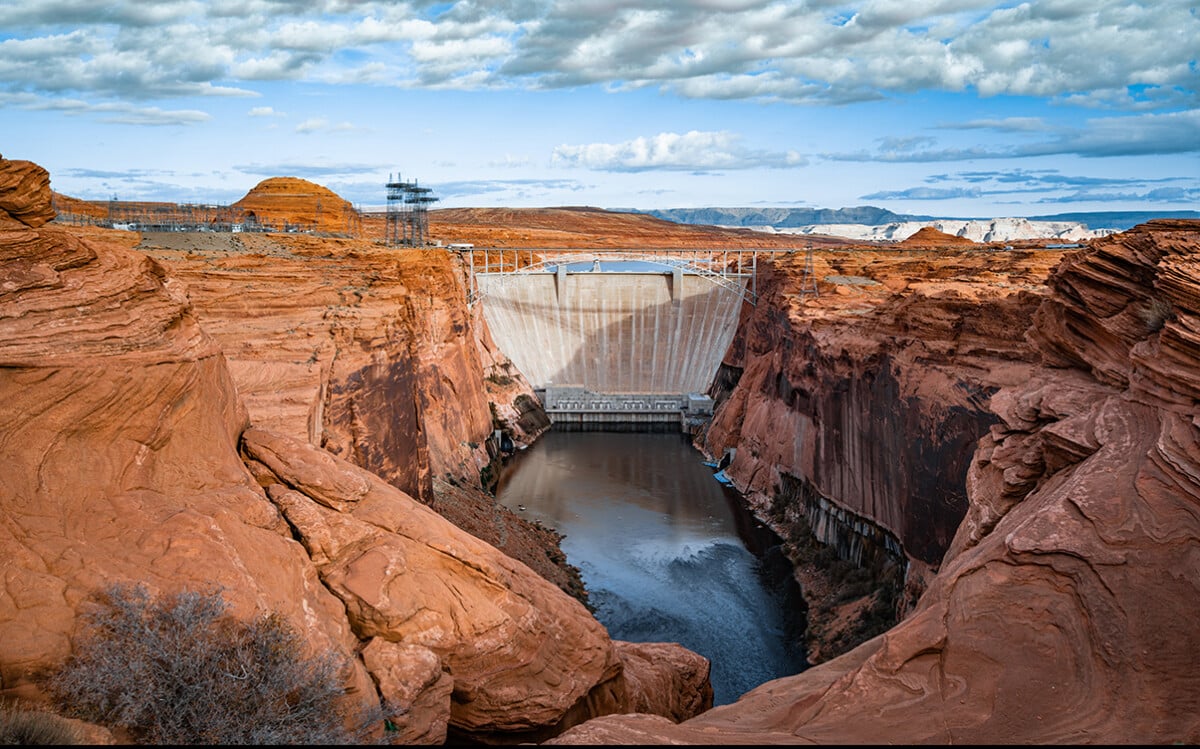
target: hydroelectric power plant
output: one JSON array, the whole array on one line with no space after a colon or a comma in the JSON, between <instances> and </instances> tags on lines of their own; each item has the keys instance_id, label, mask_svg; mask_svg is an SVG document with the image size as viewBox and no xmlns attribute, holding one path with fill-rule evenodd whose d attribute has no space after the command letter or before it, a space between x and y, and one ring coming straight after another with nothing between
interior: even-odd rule
<instances>
[{"instance_id":1,"label":"hydroelectric power plant","mask_svg":"<svg viewBox=\"0 0 1200 749\"><path fill-rule=\"evenodd\" d=\"M712 412L712 402L706 393L734 334L742 304L754 304L759 250L703 250L508 251L470 249L464 253L470 276L470 303L480 303L493 338L535 388L552 423L560 428L660 428L676 424L684 431L703 422Z\"/></svg>"},{"instance_id":2,"label":"hydroelectric power plant","mask_svg":"<svg viewBox=\"0 0 1200 749\"><path fill-rule=\"evenodd\" d=\"M461 248L469 279L469 303L479 306L495 342L532 384L553 428L504 470L496 492L498 502L564 534L563 549L571 563L579 567L597 617L615 638L637 642L676 641L709 659L715 704L726 704L760 683L804 670L804 605L777 536L752 517L737 492L716 479L690 441L714 414L709 389L735 333L743 306L756 303L758 250L524 251Z\"/></svg>"}]
</instances>

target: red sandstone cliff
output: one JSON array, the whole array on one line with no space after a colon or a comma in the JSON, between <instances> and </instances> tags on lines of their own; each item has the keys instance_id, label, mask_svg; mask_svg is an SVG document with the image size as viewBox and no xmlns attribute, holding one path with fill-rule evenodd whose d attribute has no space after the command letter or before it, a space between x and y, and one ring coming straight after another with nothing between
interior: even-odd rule
<instances>
[{"instance_id":1,"label":"red sandstone cliff","mask_svg":"<svg viewBox=\"0 0 1200 749\"><path fill-rule=\"evenodd\" d=\"M547 529L532 526L482 493L499 469L493 430L500 427L519 444L533 440L548 424L529 387L489 339L481 321L472 319L452 256L444 251L386 248L361 240L316 238L305 234L142 233L138 249L162 263L169 275L168 287L190 304L207 332L218 342L254 425L318 445L372 472L433 507L453 522L523 561L566 590L581 593L579 575L557 555L557 537Z\"/></svg>"},{"instance_id":2,"label":"red sandstone cliff","mask_svg":"<svg viewBox=\"0 0 1200 749\"><path fill-rule=\"evenodd\" d=\"M0 161L0 196L18 197L0 230L0 454L6 584L0 596L0 695L36 693L31 673L68 653L77 604L106 580L143 579L158 589L216 580L235 590L237 612L279 610L309 626L314 642L357 655L345 679L364 695L390 695L409 712L395 717L407 740L429 743L453 729L464 739L485 738L529 713L554 724L514 734L533 741L597 712L635 708L671 716L614 716L586 721L554 743L1195 743L1200 737L1194 706L1200 699L1193 658L1200 642L1186 605L1197 598L1200 476L1196 398L1200 327L1200 224L1154 223L1095 244L1057 265L1062 255L1001 256L981 250L982 264L952 255L821 253L821 302L800 294L801 258L786 260L731 352L711 446L737 445L734 475L763 487L756 500L774 504L770 477L808 481L808 495L834 525L839 497L818 497L817 488L838 489L861 509L841 520L871 520L916 550L919 539L947 547L918 602L895 628L798 676L765 684L736 702L688 719L703 703L702 664L616 643L609 651L573 599L433 514L386 481L294 435L253 428L222 353L170 268L129 250L129 235L45 227L45 199L13 186L47 181L34 165ZM963 518L956 531L931 510L927 529L889 505L898 500L916 508L957 491L953 477L923 474L921 458L954 462L955 445L965 445L964 504L932 503ZM531 636L524 629L569 634L562 649ZM901 414L873 419L865 409L898 402ZM475 635L481 620L507 634L503 642ZM832 464L838 454L864 470L856 475ZM473 613L447 604L449 586ZM968 430L983 427L978 443L963 443ZM522 689L491 691L493 679Z\"/></svg>"},{"instance_id":3,"label":"red sandstone cliff","mask_svg":"<svg viewBox=\"0 0 1200 749\"><path fill-rule=\"evenodd\" d=\"M376 439L367 408L407 407L463 390L482 400L477 345L447 299L423 308L410 280L398 313L343 303L324 327L297 310L295 298L263 292L259 314L231 297L255 291L255 281L314 295L356 294L357 286L326 291L288 258L306 253L337 282L371 273L341 254L300 245L262 244L263 258L275 253L286 280L273 276L261 258L225 257L210 270L218 288L203 293L144 252L132 250L130 234L48 226L50 193L45 171L33 164L0 160L0 463L0 550L5 579L0 598L0 696L41 700L40 675L69 657L79 611L89 597L113 582L143 582L152 593L220 589L239 618L277 612L301 631L314 651L343 654L346 701L362 707L385 706L399 742L440 743L449 734L469 740L542 739L591 716L636 707L683 719L712 704L705 659L671 644L656 645L659 661L648 660L645 648L613 642L582 604L525 565L464 531L384 479L310 442L309 402L297 409L278 393L247 406L238 392L244 382L249 396L270 392L268 381L299 382L294 354L329 341L346 360L343 381L334 362L325 390L351 404L345 422L317 418L310 423ZM271 319L293 322L300 345L283 343L283 362L260 351L264 379L245 352L246 371L234 374L223 351L281 344ZM426 428L439 451L455 428L474 435L472 422L438 421L428 409L393 448ZM436 370L443 357L451 368L475 360L474 382L443 382L462 373ZM375 263L385 288L404 259ZM451 451L424 464L431 476L463 453ZM452 275L415 257L418 274ZM194 293L212 304L197 314L188 299ZM670 684L675 693L660 698L649 690ZM243 280L221 287L219 278L240 273ZM399 388L365 388L372 378ZM419 325L412 304L434 322ZM231 332L240 315L243 335ZM393 334L389 325L414 326Z\"/></svg>"},{"instance_id":4,"label":"red sandstone cliff","mask_svg":"<svg viewBox=\"0 0 1200 749\"><path fill-rule=\"evenodd\" d=\"M891 630L797 676L764 684L737 701L675 726L657 718L616 716L590 721L550 743L773 742L861 743L1193 743L1200 739L1200 680L1194 669L1200 631L1187 612L1200 593L1200 564L1194 552L1200 533L1200 293L1200 221L1163 221L1098 241L1056 265L1045 293L1035 291L1037 273L1010 274L1013 258L997 254L987 272L1009 274L996 293L977 283L974 303L965 304L973 283L922 281L906 295L830 327L825 303L796 298L796 272L783 263L776 277L776 304L751 316L733 360L745 369L714 421L709 445L738 444L732 474L770 509L782 475L790 474L833 504L893 530L911 556L929 558L937 571L908 615ZM925 461L952 474L914 485ZM952 256L927 267L926 276L957 264ZM967 504L939 503L959 486ZM842 276L856 290L875 287ZM964 437L983 428L977 443Z\"/></svg>"},{"instance_id":5,"label":"red sandstone cliff","mask_svg":"<svg viewBox=\"0 0 1200 749\"><path fill-rule=\"evenodd\" d=\"M326 187L296 177L274 177L261 181L240 200L232 204L231 208L252 222L279 230L301 231L354 236L361 230L359 216L351 204Z\"/></svg>"}]
</instances>

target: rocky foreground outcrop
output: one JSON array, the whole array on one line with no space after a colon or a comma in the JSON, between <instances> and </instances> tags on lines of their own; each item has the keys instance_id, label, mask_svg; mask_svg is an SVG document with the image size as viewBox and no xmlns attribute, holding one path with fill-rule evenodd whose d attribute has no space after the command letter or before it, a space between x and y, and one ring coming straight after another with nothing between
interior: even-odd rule
<instances>
[{"instance_id":1,"label":"rocky foreground outcrop","mask_svg":"<svg viewBox=\"0 0 1200 749\"><path fill-rule=\"evenodd\" d=\"M469 741L539 740L591 716L636 708L684 719L712 704L705 659L665 643L653 660L639 647L613 641L580 602L529 568L461 529L383 478L310 442L285 415L270 430L256 425L218 338L209 334L187 300L188 290L161 262L129 247L129 235L46 226L50 193L45 171L28 162L0 161L0 195L16 211L0 216L0 515L0 549L4 578L0 598L0 696L44 701L40 677L69 657L81 610L92 595L116 582L142 582L152 593L220 590L235 617L279 613L302 634L311 650L344 656L345 712L383 707L395 731L385 737L397 742L440 743L450 736ZM670 683L670 696L649 691ZM476 345L463 330L461 347Z\"/></svg>"},{"instance_id":2,"label":"rocky foreground outcrop","mask_svg":"<svg viewBox=\"0 0 1200 749\"><path fill-rule=\"evenodd\" d=\"M756 313L744 344L744 372L713 426L729 435L733 410L742 430L731 474L770 498L772 477L791 472L833 506L852 507L860 519L889 526L917 560L946 547L913 610L892 629L799 675L764 684L735 702L676 725L644 716L610 716L587 722L550 743L1194 743L1200 739L1200 677L1195 670L1200 631L1189 611L1200 595L1200 386L1200 221L1154 221L1064 258L1049 277L1047 295L1028 299L1019 287L986 317L948 311L916 296L904 302L917 316L883 312L883 335L854 348L823 324L818 306L806 320L803 302L783 285L782 307ZM947 418L958 411L977 424L991 420L977 444L964 448L965 513L951 536L919 507L942 498L935 486L895 486L895 476L916 470L915 458L944 463L952 454L938 450L939 438L956 434ZM917 342L898 337L897 323L905 319L930 323L929 349L916 356ZM948 302L970 289L954 282L934 292ZM884 408L889 397L901 415L897 421ZM1020 320L1029 320L1022 337L1010 330ZM885 457L906 466L898 473L884 465ZM958 375L948 378L950 361L960 361ZM878 450L868 449L872 436L886 441ZM930 374L916 377L922 358Z\"/></svg>"},{"instance_id":3,"label":"rocky foreground outcrop","mask_svg":"<svg viewBox=\"0 0 1200 749\"><path fill-rule=\"evenodd\" d=\"M517 445L527 445L549 425L531 390L470 311L452 257L443 251L387 249L365 241L294 234L187 232L133 233L136 249L160 262L167 272L165 287L189 307L222 350L242 401L254 425L316 445L370 471L579 596L582 588L578 572L558 556L558 538L550 529L531 526L483 492L498 475L500 452L493 430L500 429Z\"/></svg>"}]
</instances>

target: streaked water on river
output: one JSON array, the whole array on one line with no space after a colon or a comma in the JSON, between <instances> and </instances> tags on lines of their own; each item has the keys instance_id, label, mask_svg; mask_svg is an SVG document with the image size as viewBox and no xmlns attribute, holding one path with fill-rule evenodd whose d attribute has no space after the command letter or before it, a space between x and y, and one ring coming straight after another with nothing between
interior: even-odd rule
<instances>
[{"instance_id":1,"label":"streaked water on river","mask_svg":"<svg viewBox=\"0 0 1200 749\"><path fill-rule=\"evenodd\" d=\"M570 562L579 568L597 617L614 639L638 642L676 642L710 659L715 704L728 704L762 682L804 670L802 639L804 623L797 589L772 533L739 508L736 494L716 481L696 450L679 434L552 431L507 464L496 493L499 501L531 520L537 519L566 535L561 545Z\"/></svg>"}]
</instances>

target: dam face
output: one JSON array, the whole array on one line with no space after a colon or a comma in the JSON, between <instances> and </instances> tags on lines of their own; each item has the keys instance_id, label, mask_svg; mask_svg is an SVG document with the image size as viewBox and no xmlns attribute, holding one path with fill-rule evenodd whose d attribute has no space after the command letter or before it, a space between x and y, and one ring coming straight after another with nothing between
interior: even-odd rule
<instances>
[{"instance_id":1,"label":"dam face","mask_svg":"<svg viewBox=\"0 0 1200 749\"><path fill-rule=\"evenodd\" d=\"M497 344L543 397L543 403L553 423L622 421L631 422L666 421L704 413L707 390L734 335L743 298L744 277L733 284L716 284L708 277L679 270L637 272L593 270L566 273L561 268L556 272L477 274L476 280L482 299L482 312Z\"/></svg>"}]
</instances>

